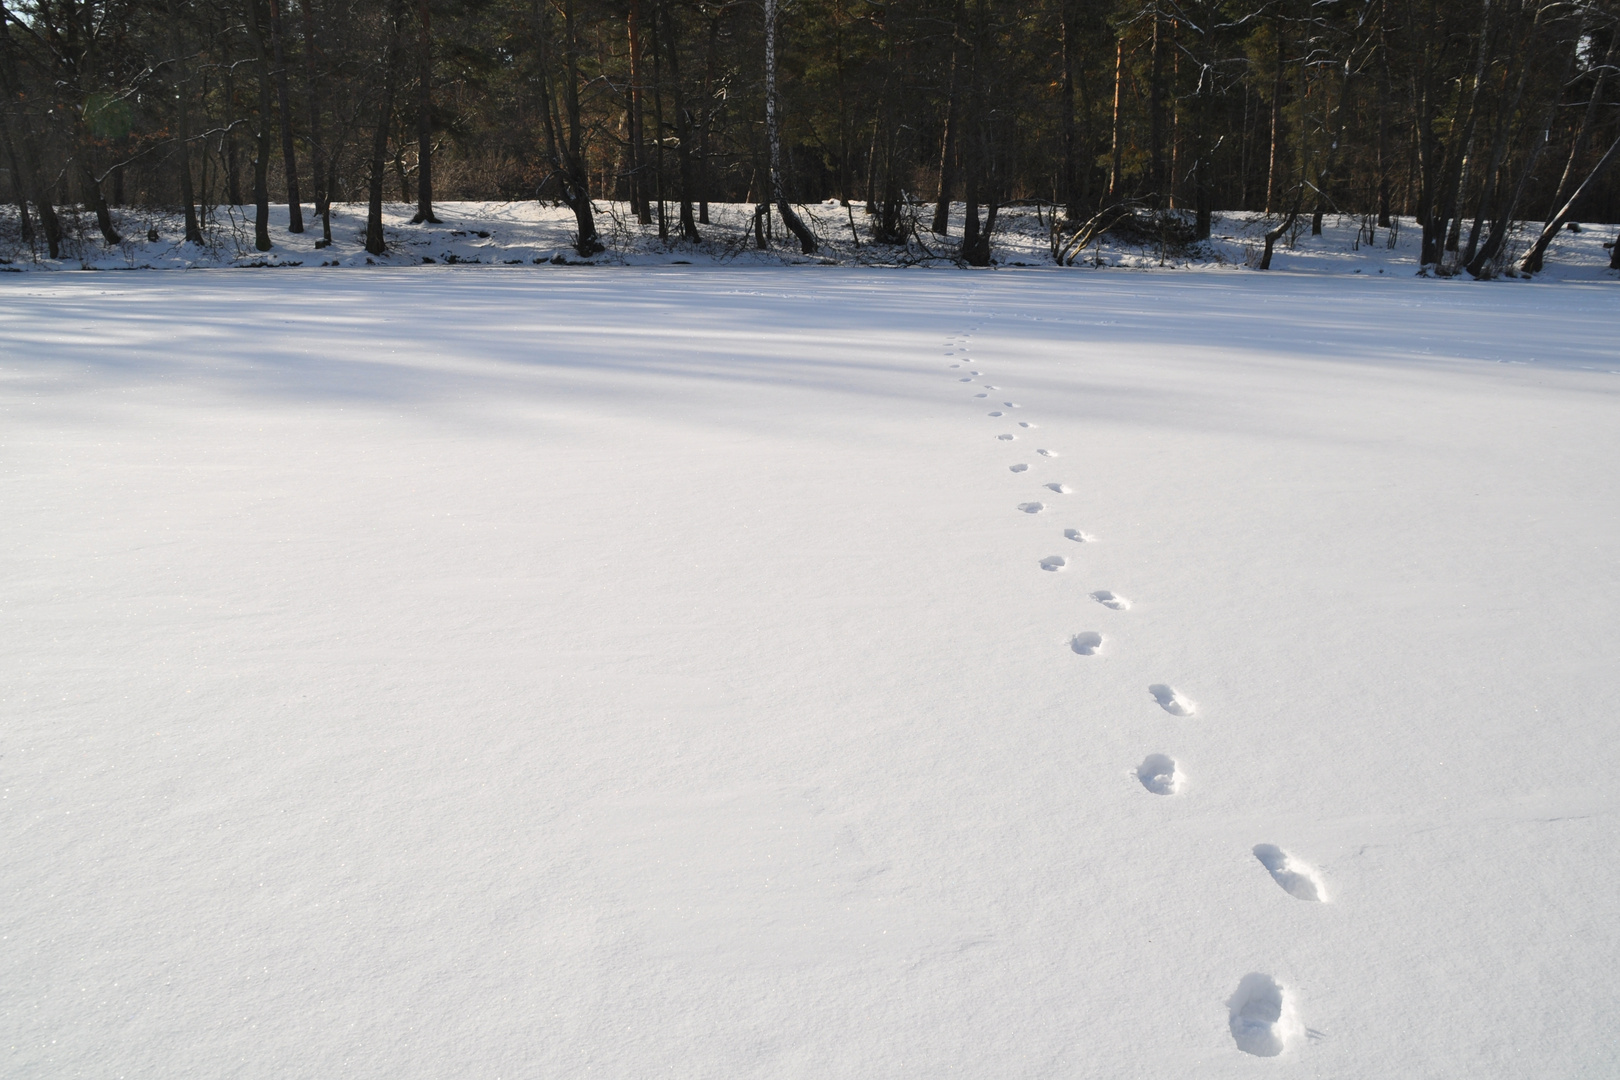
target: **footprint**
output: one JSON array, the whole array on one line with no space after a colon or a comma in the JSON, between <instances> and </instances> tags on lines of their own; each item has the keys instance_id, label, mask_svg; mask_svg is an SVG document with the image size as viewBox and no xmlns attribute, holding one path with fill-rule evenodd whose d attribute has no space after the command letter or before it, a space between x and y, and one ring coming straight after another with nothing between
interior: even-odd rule
<instances>
[{"instance_id":1,"label":"footprint","mask_svg":"<svg viewBox=\"0 0 1620 1080\"><path fill-rule=\"evenodd\" d=\"M1040 565L1043 570L1050 571L1059 571L1065 568L1067 564L1067 560L1063 556L1049 556L1040 560Z\"/></svg>"},{"instance_id":2,"label":"footprint","mask_svg":"<svg viewBox=\"0 0 1620 1080\"><path fill-rule=\"evenodd\" d=\"M1056 482L1043 485L1048 489L1059 494L1067 494L1072 493L1072 489L1065 484Z\"/></svg>"},{"instance_id":3,"label":"footprint","mask_svg":"<svg viewBox=\"0 0 1620 1080\"><path fill-rule=\"evenodd\" d=\"M1037 453L1042 456L1050 458L1055 458L1060 456L1057 452L1046 449L1038 449Z\"/></svg>"},{"instance_id":4,"label":"footprint","mask_svg":"<svg viewBox=\"0 0 1620 1080\"><path fill-rule=\"evenodd\" d=\"M1012 434L1001 434L996 437L1001 441L1012 441L1016 439L1016 436Z\"/></svg>"},{"instance_id":5,"label":"footprint","mask_svg":"<svg viewBox=\"0 0 1620 1080\"><path fill-rule=\"evenodd\" d=\"M1106 590L1101 590L1091 594L1092 598L1104 606L1114 610L1128 610L1132 603L1125 598Z\"/></svg>"},{"instance_id":6,"label":"footprint","mask_svg":"<svg viewBox=\"0 0 1620 1080\"><path fill-rule=\"evenodd\" d=\"M1265 867L1279 886L1297 899L1309 901L1326 901L1325 890L1316 870L1307 864L1294 858L1280 848L1270 844L1258 844L1253 849L1253 854Z\"/></svg>"},{"instance_id":7,"label":"footprint","mask_svg":"<svg viewBox=\"0 0 1620 1080\"><path fill-rule=\"evenodd\" d=\"M1100 650L1103 641L1102 634L1095 632L1083 632L1076 635L1071 639L1070 644L1072 651L1079 655L1096 655Z\"/></svg>"},{"instance_id":8,"label":"footprint","mask_svg":"<svg viewBox=\"0 0 1620 1080\"><path fill-rule=\"evenodd\" d=\"M999 387L987 384L986 385L986 390L998 390Z\"/></svg>"},{"instance_id":9,"label":"footprint","mask_svg":"<svg viewBox=\"0 0 1620 1080\"><path fill-rule=\"evenodd\" d=\"M982 375L982 371L970 371L970 375L974 376L978 376Z\"/></svg>"},{"instance_id":10,"label":"footprint","mask_svg":"<svg viewBox=\"0 0 1620 1080\"><path fill-rule=\"evenodd\" d=\"M1238 1049L1255 1056L1274 1057L1280 1054L1291 1040L1298 1025L1293 1015L1292 1001L1284 988L1268 975L1253 972L1243 977L1237 989L1228 1002L1230 1030Z\"/></svg>"},{"instance_id":11,"label":"footprint","mask_svg":"<svg viewBox=\"0 0 1620 1080\"><path fill-rule=\"evenodd\" d=\"M998 411L990 411L987 415L991 417L1000 417L1004 415L1003 411L996 410Z\"/></svg>"},{"instance_id":12,"label":"footprint","mask_svg":"<svg viewBox=\"0 0 1620 1080\"><path fill-rule=\"evenodd\" d=\"M1010 408L1021 408L1021 405L1015 402L1007 401L1002 403L1004 406Z\"/></svg>"},{"instance_id":13,"label":"footprint","mask_svg":"<svg viewBox=\"0 0 1620 1080\"><path fill-rule=\"evenodd\" d=\"M1009 471L1016 473L1020 473L1028 470L1029 466L1026 464L1020 463L1009 466Z\"/></svg>"},{"instance_id":14,"label":"footprint","mask_svg":"<svg viewBox=\"0 0 1620 1080\"><path fill-rule=\"evenodd\" d=\"M967 377L959 378L959 382L968 383L972 381L972 379Z\"/></svg>"},{"instance_id":15,"label":"footprint","mask_svg":"<svg viewBox=\"0 0 1620 1080\"><path fill-rule=\"evenodd\" d=\"M1165 684L1153 684L1148 689L1162 709L1173 715L1183 717L1194 715L1196 709L1196 704Z\"/></svg>"},{"instance_id":16,"label":"footprint","mask_svg":"<svg viewBox=\"0 0 1620 1080\"><path fill-rule=\"evenodd\" d=\"M1029 422L1019 422L1019 426L1023 428L1029 429L1033 429L1038 426L1034 424Z\"/></svg>"},{"instance_id":17,"label":"footprint","mask_svg":"<svg viewBox=\"0 0 1620 1080\"><path fill-rule=\"evenodd\" d=\"M1072 541L1085 543L1086 542L1095 542L1096 537L1073 528L1064 530L1064 536Z\"/></svg>"},{"instance_id":18,"label":"footprint","mask_svg":"<svg viewBox=\"0 0 1620 1080\"><path fill-rule=\"evenodd\" d=\"M1178 793L1184 777L1178 770L1177 763L1167 755L1159 754L1150 754L1143 761L1136 771L1136 776L1148 791L1158 795L1172 795Z\"/></svg>"},{"instance_id":19,"label":"footprint","mask_svg":"<svg viewBox=\"0 0 1620 1080\"><path fill-rule=\"evenodd\" d=\"M1036 514L1042 512L1046 509L1045 504L1038 502L1026 502L1018 505L1017 509L1028 514Z\"/></svg>"},{"instance_id":20,"label":"footprint","mask_svg":"<svg viewBox=\"0 0 1620 1080\"><path fill-rule=\"evenodd\" d=\"M988 397L988 394L980 393L973 396L980 399Z\"/></svg>"},{"instance_id":21,"label":"footprint","mask_svg":"<svg viewBox=\"0 0 1620 1080\"><path fill-rule=\"evenodd\" d=\"M959 369L961 364L952 364L948 366L953 369Z\"/></svg>"}]
</instances>

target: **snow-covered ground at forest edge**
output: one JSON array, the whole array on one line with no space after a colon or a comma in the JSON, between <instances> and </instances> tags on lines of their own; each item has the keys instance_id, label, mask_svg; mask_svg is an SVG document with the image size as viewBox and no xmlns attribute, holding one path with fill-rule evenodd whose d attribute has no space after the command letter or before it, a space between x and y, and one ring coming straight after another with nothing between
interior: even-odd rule
<instances>
[{"instance_id":1,"label":"snow-covered ground at forest edge","mask_svg":"<svg viewBox=\"0 0 1620 1080\"><path fill-rule=\"evenodd\" d=\"M14 207L0 207L0 270L141 269L191 269L215 267L349 267L454 264L558 267L588 262L593 265L950 265L956 259L964 207L956 204L948 239L919 228L908 247L874 244L865 212L833 202L800 208L821 242L817 254L805 257L779 224L766 251L755 248L751 206L716 203L696 245L660 239L656 224L639 225L624 203L599 202L597 222L606 251L583 261L572 247L576 220L567 208L549 203L518 201L438 203L439 225L411 225L414 204L385 204L386 255L373 258L364 251L365 206L345 203L334 207L331 246L316 248L321 229L305 205L307 232L288 234L286 205L271 204L271 251L255 251L251 207L216 207L204 246L184 243L182 221L174 212L128 209L114 212L123 241L112 247L103 244L90 215L70 214L69 239L60 259L52 260L21 243ZM1417 272L1419 231L1411 218L1396 218L1394 229L1378 229L1370 218L1330 214L1321 236L1311 236L1307 216L1277 245L1273 270L1330 274L1411 275ZM1256 213L1217 214L1211 240L1182 251L1151 243L1127 244L1109 236L1085 250L1074 270L1251 270L1257 265L1269 221ZM1052 266L1051 207L1017 205L1001 208L992 251L999 267ZM1538 280L1613 280L1620 275L1607 268L1615 226L1592 225L1559 235ZM1522 253L1540 225L1526 222L1510 238L1508 251ZM677 234L674 205L669 207L671 234Z\"/></svg>"}]
</instances>

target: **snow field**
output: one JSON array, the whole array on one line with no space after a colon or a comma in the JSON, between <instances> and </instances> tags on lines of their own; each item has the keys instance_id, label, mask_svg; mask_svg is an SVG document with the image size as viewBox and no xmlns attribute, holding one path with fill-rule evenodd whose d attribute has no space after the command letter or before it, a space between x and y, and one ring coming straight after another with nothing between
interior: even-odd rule
<instances>
[{"instance_id":1,"label":"snow field","mask_svg":"<svg viewBox=\"0 0 1620 1080\"><path fill-rule=\"evenodd\" d=\"M1613 726L1604 708L1620 643L1613 298L1605 287L1211 275L1148 277L811 270L379 271L308 270L298 275L68 276L0 281L0 544L4 936L0 1004L10 1071L23 1076L1254 1076L1589 1076L1619 1066Z\"/></svg>"}]
</instances>

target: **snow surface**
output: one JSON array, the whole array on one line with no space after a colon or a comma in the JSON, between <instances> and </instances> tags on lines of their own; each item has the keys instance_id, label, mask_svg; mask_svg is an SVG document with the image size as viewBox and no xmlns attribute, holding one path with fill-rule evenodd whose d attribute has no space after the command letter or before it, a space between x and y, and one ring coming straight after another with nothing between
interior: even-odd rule
<instances>
[{"instance_id":1,"label":"snow surface","mask_svg":"<svg viewBox=\"0 0 1620 1080\"><path fill-rule=\"evenodd\" d=\"M12 1077L1251 1077L1593 1077L1620 1072L1614 688L1620 645L1620 385L1613 286L1269 275L714 269L15 275L0 281L0 823L0 1070Z\"/></svg>"},{"instance_id":2,"label":"snow surface","mask_svg":"<svg viewBox=\"0 0 1620 1080\"><path fill-rule=\"evenodd\" d=\"M0 271L341 267L457 265L506 266L625 265L951 265L956 258L966 206L954 205L949 238L936 238L923 223L909 249L873 243L867 214L833 201L799 209L821 241L815 256L801 256L797 244L778 227L767 250L755 249L752 205L714 204L697 245L659 239L656 224L639 225L625 203L596 202L604 252L583 261L573 249L576 221L567 207L533 201L438 203L439 225L411 225L415 204L391 203L384 206L386 254L373 257L364 250L366 207L362 204L334 204L331 246L316 249L322 230L314 218L301 235L286 233L287 206L270 205L271 252L255 251L251 207L216 207L205 246L186 244L179 213L129 208L113 212L123 242L111 248L103 244L90 215L68 213L68 237L60 259L51 260L22 244L14 208L0 206ZM1420 231L1411 218L1397 218L1395 230L1373 228L1370 218L1328 214L1321 236L1311 236L1307 216L1277 244L1272 269L1322 274L1413 275L1419 270ZM1249 271L1259 264L1265 232L1275 223L1254 212L1217 213L1211 239L1182 252L1107 236L1075 259L1075 273L1113 269ZM1000 210L992 250L994 262L1011 267L1052 267L1052 222L1048 206L1012 205ZM1613 281L1620 275L1608 268L1614 225L1589 225L1579 232L1563 232L1550 248L1541 280ZM1537 223L1519 223L1508 242L1514 264L1540 229ZM915 210L927 219L929 206Z\"/></svg>"}]
</instances>

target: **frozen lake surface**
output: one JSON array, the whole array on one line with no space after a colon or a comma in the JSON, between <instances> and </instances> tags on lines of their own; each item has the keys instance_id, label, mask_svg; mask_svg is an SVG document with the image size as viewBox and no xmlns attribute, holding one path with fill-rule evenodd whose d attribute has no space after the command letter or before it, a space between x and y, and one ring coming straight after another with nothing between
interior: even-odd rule
<instances>
[{"instance_id":1,"label":"frozen lake surface","mask_svg":"<svg viewBox=\"0 0 1620 1080\"><path fill-rule=\"evenodd\" d=\"M0 868L0 1021L6 1074L21 1077L1248 1077L1265 1068L1318 1077L1601 1076L1620 1072L1620 885L1614 690L1620 643L1620 381L1614 284L1473 283L1345 276L672 268L330 270L16 276L0 282Z\"/></svg>"}]
</instances>

